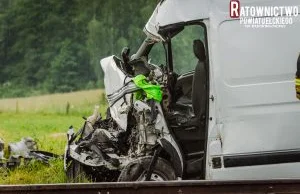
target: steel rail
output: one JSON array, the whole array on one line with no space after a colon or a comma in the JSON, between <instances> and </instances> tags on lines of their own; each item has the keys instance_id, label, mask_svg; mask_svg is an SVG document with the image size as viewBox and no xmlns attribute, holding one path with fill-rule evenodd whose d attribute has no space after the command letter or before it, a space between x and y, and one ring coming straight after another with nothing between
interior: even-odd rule
<instances>
[{"instance_id":1,"label":"steel rail","mask_svg":"<svg viewBox=\"0 0 300 194\"><path fill-rule=\"evenodd\" d=\"M146 194L152 193L157 194L157 193L170 194L191 194L189 193L198 194L247 194L273 194L277 193L284 194L293 194L300 193L300 179L283 179L281 180L262 180L240 181L181 181L159 182L132 182L126 183L122 182L118 183L90 183L86 184L82 183L70 184L57 184L23 185L0 185L0 194L4 193L7 194L35 194L39 193L44 194L97 194Z\"/></svg>"}]
</instances>

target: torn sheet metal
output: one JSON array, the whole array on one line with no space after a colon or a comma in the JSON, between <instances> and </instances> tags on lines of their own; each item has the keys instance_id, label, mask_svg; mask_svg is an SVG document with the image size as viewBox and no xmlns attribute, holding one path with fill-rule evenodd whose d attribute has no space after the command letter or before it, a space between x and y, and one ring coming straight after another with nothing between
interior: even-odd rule
<instances>
[{"instance_id":1,"label":"torn sheet metal","mask_svg":"<svg viewBox=\"0 0 300 194\"><path fill-rule=\"evenodd\" d=\"M13 143L9 143L8 145L8 149L10 156L20 156L26 158L30 157L29 155L30 151L38 150L37 149L37 143L33 138L29 137L24 137L26 138L22 138L21 141Z\"/></svg>"},{"instance_id":2,"label":"torn sheet metal","mask_svg":"<svg viewBox=\"0 0 300 194\"><path fill-rule=\"evenodd\" d=\"M60 156L53 153L38 150L37 143L33 138L29 137L24 137L18 142L8 143L8 148L9 156L7 160L4 156L5 154L4 149L5 151L5 146L4 142L0 137L0 167L11 169L13 169L21 165L26 165L32 160L34 160L42 162L49 165L49 161L56 158L59 158Z\"/></svg>"}]
</instances>

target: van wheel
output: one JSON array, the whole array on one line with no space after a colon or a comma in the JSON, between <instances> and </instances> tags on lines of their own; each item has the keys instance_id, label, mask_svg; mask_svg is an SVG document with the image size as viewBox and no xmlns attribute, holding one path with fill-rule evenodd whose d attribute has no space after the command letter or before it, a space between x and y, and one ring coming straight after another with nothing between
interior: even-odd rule
<instances>
[{"instance_id":1,"label":"van wheel","mask_svg":"<svg viewBox=\"0 0 300 194\"><path fill-rule=\"evenodd\" d=\"M122 170L120 175L118 179L119 182L138 181L144 181L146 177L146 173L149 166L151 162L152 156L148 156L146 157L140 158L135 160L131 162ZM153 170L153 172L151 176L150 181L163 181L176 180L176 177L175 172L173 168L169 163L169 162L161 158L158 158L157 162Z\"/></svg>"}]
</instances>

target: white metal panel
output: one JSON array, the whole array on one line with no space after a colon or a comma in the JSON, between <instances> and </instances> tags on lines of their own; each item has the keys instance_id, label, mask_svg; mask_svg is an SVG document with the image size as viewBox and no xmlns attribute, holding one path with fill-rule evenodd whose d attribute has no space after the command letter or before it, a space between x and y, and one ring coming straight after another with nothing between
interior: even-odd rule
<instances>
[{"instance_id":1,"label":"white metal panel","mask_svg":"<svg viewBox=\"0 0 300 194\"><path fill-rule=\"evenodd\" d=\"M104 82L106 95L112 94L117 91L122 87L123 87L125 80L126 82L130 80L117 66L114 60L114 56L110 56L105 58L100 61L101 66L104 72ZM122 129L126 130L127 126L127 120L128 114L126 113L122 113L121 109L126 109L126 105L127 106L131 105L123 102L125 100L129 103L130 103L131 95L133 94L128 94L124 96L126 97L117 101L114 105L110 107L110 111L111 115L113 118L118 124Z\"/></svg>"},{"instance_id":2,"label":"white metal panel","mask_svg":"<svg viewBox=\"0 0 300 194\"><path fill-rule=\"evenodd\" d=\"M185 1L179 0L166 0L166 1L162 3L158 10L157 18L156 18L158 26L164 26L177 23L190 21L208 18L209 2L208 0L183 0Z\"/></svg>"},{"instance_id":3,"label":"white metal panel","mask_svg":"<svg viewBox=\"0 0 300 194\"><path fill-rule=\"evenodd\" d=\"M145 26L145 30L151 34L157 36L155 37L160 37L157 32L159 28L160 27L178 23L182 22L186 22L196 20L205 19L203 18L208 18L209 13L209 0L166 0L162 3L159 3L149 20Z\"/></svg>"},{"instance_id":4,"label":"white metal panel","mask_svg":"<svg viewBox=\"0 0 300 194\"><path fill-rule=\"evenodd\" d=\"M147 34L151 34L149 35L151 36L155 39L162 39L162 38L158 33L158 28L159 28L156 22L156 18L158 10L159 4L155 9L145 26L144 28L144 32Z\"/></svg>"},{"instance_id":5,"label":"white metal panel","mask_svg":"<svg viewBox=\"0 0 300 194\"><path fill-rule=\"evenodd\" d=\"M114 56L110 56L103 59L101 59L100 63L103 71L104 73L104 79L105 91L107 95L109 95L115 92L120 89L124 85L124 81L127 77L117 66L114 60Z\"/></svg>"},{"instance_id":6,"label":"white metal panel","mask_svg":"<svg viewBox=\"0 0 300 194\"><path fill-rule=\"evenodd\" d=\"M300 148L299 138L300 134L299 126L300 110L300 103L296 98L294 80L296 69L296 63L300 50L300 27L299 18L293 19L296 23L283 29L256 29L246 28L239 24L239 20L232 20L229 16L229 1L221 1L213 0L210 9L208 32L208 37L210 60L211 95L215 95L215 101L210 103L210 107L214 107L216 111L210 111L210 116L214 118L210 123L208 142L208 150L206 179L253 179L276 178L299 178L300 174L295 169L299 168L299 163L280 164L230 168L211 169L210 143L220 137L222 144L222 155L243 153L248 154L254 152L284 150ZM294 0L283 1L277 0L273 1L267 0L242 0L241 5L270 6L283 6L300 5L300 1Z\"/></svg>"},{"instance_id":7,"label":"white metal panel","mask_svg":"<svg viewBox=\"0 0 300 194\"><path fill-rule=\"evenodd\" d=\"M296 98L294 86L294 80L296 69L296 63L300 50L300 44L294 44L300 42L300 21L283 29L264 29L244 28L237 20L233 20L222 23L219 28L219 43L220 75L218 83L219 95L219 123L223 123L223 128L221 132L221 136L223 143L223 154L277 150L295 148L300 148L300 141L298 141L300 134L299 126L294 120L300 117L300 104ZM244 142L246 138L248 143Z\"/></svg>"},{"instance_id":8,"label":"white metal panel","mask_svg":"<svg viewBox=\"0 0 300 194\"><path fill-rule=\"evenodd\" d=\"M145 30L149 33L156 36L156 37L160 37L157 32L160 27L174 24L182 22L186 22L195 20L206 19L213 17L216 15L218 16L222 15L221 20L223 21L229 19L229 0L166 0L162 3L159 3L153 13L149 20L145 26ZM239 2L241 2L241 6L293 6L299 4L298 0L244 0Z\"/></svg>"}]
</instances>

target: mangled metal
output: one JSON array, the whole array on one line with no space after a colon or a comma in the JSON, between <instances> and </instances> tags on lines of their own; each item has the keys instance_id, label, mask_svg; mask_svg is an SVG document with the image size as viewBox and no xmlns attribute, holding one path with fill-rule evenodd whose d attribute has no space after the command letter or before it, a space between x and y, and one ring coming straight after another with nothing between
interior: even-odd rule
<instances>
[{"instance_id":1,"label":"mangled metal","mask_svg":"<svg viewBox=\"0 0 300 194\"><path fill-rule=\"evenodd\" d=\"M83 171L91 180L104 181L125 181L130 179L141 180L151 179L158 176L158 180L173 180L182 176L183 164L183 156L179 147L169 129L166 119L166 115L171 118L170 113L171 96L167 86L168 82L168 74L165 69L149 63L142 57L135 56L135 59L122 61L114 56L101 59L101 65L105 75L105 89L109 106L105 119L101 117L98 111L99 107L96 106L92 115L86 119L82 128L76 133L72 126L67 133L68 139L64 160L64 167L70 179L74 178L78 175L78 171ZM157 173L161 175L154 176L153 173ZM158 167L157 162L163 164ZM164 174L167 171L169 175ZM168 176L173 174L177 176ZM149 169L145 167L149 165Z\"/></svg>"},{"instance_id":2,"label":"mangled metal","mask_svg":"<svg viewBox=\"0 0 300 194\"><path fill-rule=\"evenodd\" d=\"M8 146L8 151L10 156L27 158L30 157L30 151L34 151L37 150L37 143L33 138L29 137L24 137L26 138L22 138L21 141L13 143L9 143Z\"/></svg>"},{"instance_id":3,"label":"mangled metal","mask_svg":"<svg viewBox=\"0 0 300 194\"><path fill-rule=\"evenodd\" d=\"M147 56L156 41L148 41L149 36L135 55L129 58L129 48L124 48L121 54L122 59L113 56L102 59L100 63L104 72L104 81L108 107L105 119L100 116L96 107L92 116L85 120L83 127L77 132L71 127L68 132L68 142L66 148L64 160L64 167L71 182L83 173L92 180L103 181L126 181L149 180L170 180L181 179L186 172L192 174L201 173L203 163L204 131L197 126L198 121L194 114L191 99L182 92L182 88L175 88L177 78L172 66L158 66L149 62ZM185 146L182 142L191 140L193 144ZM189 98L185 102L181 101L185 97ZM196 122L189 122L193 118ZM159 177L158 179L152 177Z\"/></svg>"},{"instance_id":4,"label":"mangled metal","mask_svg":"<svg viewBox=\"0 0 300 194\"><path fill-rule=\"evenodd\" d=\"M25 137L20 140L21 141L16 142L12 142L7 145L8 154L8 158L4 158L5 152L5 146L4 142L1 138L0 141L0 167L9 168L9 169L13 169L21 165L21 164L26 165L32 160L40 161L46 164L49 164L49 161L55 158L59 158L61 156L46 151L42 151L38 150L37 142L32 138L30 137Z\"/></svg>"}]
</instances>

